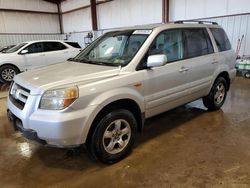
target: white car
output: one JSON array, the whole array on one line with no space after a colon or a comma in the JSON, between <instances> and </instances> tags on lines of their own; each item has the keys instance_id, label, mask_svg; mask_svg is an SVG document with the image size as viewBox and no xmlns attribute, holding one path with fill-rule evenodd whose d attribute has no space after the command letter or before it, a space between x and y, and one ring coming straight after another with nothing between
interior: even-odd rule
<instances>
[{"instance_id":1,"label":"white car","mask_svg":"<svg viewBox=\"0 0 250 188\"><path fill-rule=\"evenodd\" d=\"M15 75L21 72L46 66L58 63L65 62L66 60L75 56L80 52L79 48L74 47L66 42L55 40L42 40L38 41L32 41L21 43L10 49L0 54L0 81L5 83L12 81Z\"/></svg>"}]
</instances>

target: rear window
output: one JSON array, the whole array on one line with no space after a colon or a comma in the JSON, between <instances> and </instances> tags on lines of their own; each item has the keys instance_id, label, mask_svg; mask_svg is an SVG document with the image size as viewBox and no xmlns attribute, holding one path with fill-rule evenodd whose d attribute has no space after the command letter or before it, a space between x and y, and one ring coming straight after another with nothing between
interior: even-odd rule
<instances>
[{"instance_id":1,"label":"rear window","mask_svg":"<svg viewBox=\"0 0 250 188\"><path fill-rule=\"evenodd\" d=\"M71 46L75 48L81 48L81 46L76 42L64 42Z\"/></svg>"},{"instance_id":2,"label":"rear window","mask_svg":"<svg viewBox=\"0 0 250 188\"><path fill-rule=\"evenodd\" d=\"M231 45L229 40L224 30L220 28L210 28L211 31L213 35L219 51L226 51L231 49Z\"/></svg>"}]
</instances>

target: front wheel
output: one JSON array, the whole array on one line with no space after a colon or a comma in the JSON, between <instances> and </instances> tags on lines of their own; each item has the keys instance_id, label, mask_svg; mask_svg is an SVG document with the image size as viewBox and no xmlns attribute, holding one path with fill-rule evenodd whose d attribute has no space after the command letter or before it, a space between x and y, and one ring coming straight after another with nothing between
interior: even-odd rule
<instances>
[{"instance_id":1,"label":"front wheel","mask_svg":"<svg viewBox=\"0 0 250 188\"><path fill-rule=\"evenodd\" d=\"M203 97L203 102L204 106L208 108L208 110L212 110L211 111L220 109L223 104L224 104L227 94L227 84L226 80L222 77L220 77L216 79L212 88L209 94L205 97Z\"/></svg>"},{"instance_id":2,"label":"front wheel","mask_svg":"<svg viewBox=\"0 0 250 188\"><path fill-rule=\"evenodd\" d=\"M13 80L15 75L19 73L19 70L15 67L11 65L2 65L4 66L0 67L0 81L4 83L8 83L12 81Z\"/></svg>"},{"instance_id":3,"label":"front wheel","mask_svg":"<svg viewBox=\"0 0 250 188\"><path fill-rule=\"evenodd\" d=\"M132 149L135 139L137 127L137 123L135 118L133 114L129 111L124 109L120 109L111 112L103 116L99 123L98 123L91 140L90 143L86 143L89 145L88 147L92 155L96 157L103 162L111 164L119 161L129 154Z\"/></svg>"}]
</instances>

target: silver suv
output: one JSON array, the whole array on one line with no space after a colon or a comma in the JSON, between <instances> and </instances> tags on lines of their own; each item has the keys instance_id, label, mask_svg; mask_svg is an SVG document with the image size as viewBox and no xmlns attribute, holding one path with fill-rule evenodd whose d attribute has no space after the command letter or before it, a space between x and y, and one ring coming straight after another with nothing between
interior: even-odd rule
<instances>
[{"instance_id":1,"label":"silver suv","mask_svg":"<svg viewBox=\"0 0 250 188\"><path fill-rule=\"evenodd\" d=\"M232 81L236 76L235 64L236 54L232 49L229 41L223 29L215 23L206 24L201 21L197 24L179 22L170 24L162 24L157 26L144 28L136 28L106 33L95 41L74 58L64 63L26 72L15 76L14 81L10 89L8 100L8 115L15 128L23 133L24 137L46 145L60 147L75 147L85 143L92 156L106 163L114 163L125 157L131 150L134 143L137 131L142 131L144 120L178 106L202 98L205 106L210 110L218 110L223 104Z\"/></svg>"}]
</instances>

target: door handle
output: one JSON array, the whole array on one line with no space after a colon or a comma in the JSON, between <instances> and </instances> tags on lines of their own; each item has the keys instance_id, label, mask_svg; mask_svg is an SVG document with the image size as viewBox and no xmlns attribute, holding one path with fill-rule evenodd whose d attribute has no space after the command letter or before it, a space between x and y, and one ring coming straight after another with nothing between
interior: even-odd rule
<instances>
[{"instance_id":1,"label":"door handle","mask_svg":"<svg viewBox=\"0 0 250 188\"><path fill-rule=\"evenodd\" d=\"M45 56L45 54L41 54L40 56Z\"/></svg>"},{"instance_id":2,"label":"door handle","mask_svg":"<svg viewBox=\"0 0 250 188\"><path fill-rule=\"evenodd\" d=\"M213 61L212 64L217 64L219 62L217 61Z\"/></svg>"},{"instance_id":3,"label":"door handle","mask_svg":"<svg viewBox=\"0 0 250 188\"><path fill-rule=\"evenodd\" d=\"M186 67L181 67L179 70L179 72L182 72L180 73L188 71L190 69Z\"/></svg>"}]
</instances>

